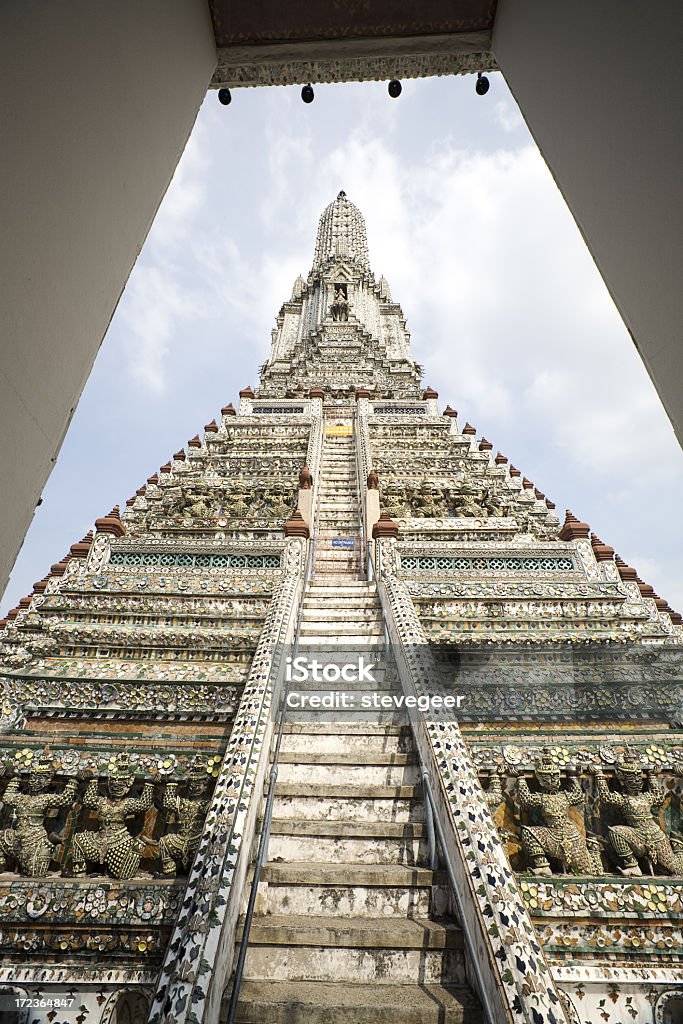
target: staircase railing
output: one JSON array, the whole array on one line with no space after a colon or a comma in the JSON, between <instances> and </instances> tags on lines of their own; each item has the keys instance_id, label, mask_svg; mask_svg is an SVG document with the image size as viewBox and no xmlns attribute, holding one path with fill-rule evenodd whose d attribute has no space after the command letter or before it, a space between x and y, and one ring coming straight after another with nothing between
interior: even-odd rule
<instances>
[{"instance_id":1,"label":"staircase railing","mask_svg":"<svg viewBox=\"0 0 683 1024\"><path fill-rule=\"evenodd\" d=\"M430 779L416 735L416 723L414 715L409 713L408 718L414 740L414 746L419 760L421 781L424 798L430 870L435 871L441 859L445 866L451 893L455 903L462 930L467 959L467 969L473 971L475 979L475 986L485 1012L487 1024L495 1024L496 1018L487 996L487 988L484 982L474 940L467 923L453 865L449 854ZM368 579L376 579L376 571L372 541L367 541ZM390 638L389 625L385 617L385 654L389 656ZM394 659L400 674L398 659Z\"/></svg>"},{"instance_id":2,"label":"staircase railing","mask_svg":"<svg viewBox=\"0 0 683 1024\"><path fill-rule=\"evenodd\" d=\"M468 967L489 1024L508 1024L515 1020L568 1022L553 978L490 816L457 725L450 729L448 723L430 723L422 712L410 710L408 716L420 765L426 800L462 928ZM393 642L394 659L405 695L424 692L426 682L434 677L434 665L429 662L428 646L410 599L383 561L385 556L392 562L390 551L380 552L382 563L378 565L374 546L368 551L373 575L376 580L383 611L388 643ZM449 771L447 761L458 757L458 766L449 773L459 788L458 800L453 801L441 773ZM532 989L527 982L532 963L535 985ZM509 929L510 920L515 922L514 937ZM432 776L438 777L438 786L432 786ZM503 937L507 931L511 944L506 944ZM409 650L410 645L421 648L419 652Z\"/></svg>"},{"instance_id":3,"label":"staircase railing","mask_svg":"<svg viewBox=\"0 0 683 1024\"><path fill-rule=\"evenodd\" d=\"M279 756L286 715L290 681L285 673L284 688L280 696L278 718L271 768L268 778L268 791L252 881L234 975L232 991L225 1024L234 1024L253 918L261 870L267 859L274 800L279 767ZM313 574L315 547L315 531L318 519L319 489L317 489L307 553L307 559L297 614L292 650L292 662L297 657L306 588Z\"/></svg>"},{"instance_id":4,"label":"staircase railing","mask_svg":"<svg viewBox=\"0 0 683 1024\"><path fill-rule=\"evenodd\" d=\"M366 489L366 476L363 465L360 416L354 410L353 419L353 432L355 452L355 459L358 487L359 516L360 532L361 575L365 574L367 579L370 580L370 570L368 546L368 533L367 529L365 493Z\"/></svg>"}]
</instances>

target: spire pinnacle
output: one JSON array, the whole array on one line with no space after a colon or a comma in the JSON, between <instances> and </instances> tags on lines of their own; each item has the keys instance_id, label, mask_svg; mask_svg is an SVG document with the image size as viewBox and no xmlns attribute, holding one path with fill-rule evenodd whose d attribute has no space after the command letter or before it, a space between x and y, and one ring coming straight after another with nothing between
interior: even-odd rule
<instances>
[{"instance_id":1,"label":"spire pinnacle","mask_svg":"<svg viewBox=\"0 0 683 1024\"><path fill-rule=\"evenodd\" d=\"M357 207L348 200L345 192L341 190L334 201L325 208L319 222L311 274L321 273L329 263L341 260L351 262L364 273L371 274L365 222L363 215Z\"/></svg>"}]
</instances>

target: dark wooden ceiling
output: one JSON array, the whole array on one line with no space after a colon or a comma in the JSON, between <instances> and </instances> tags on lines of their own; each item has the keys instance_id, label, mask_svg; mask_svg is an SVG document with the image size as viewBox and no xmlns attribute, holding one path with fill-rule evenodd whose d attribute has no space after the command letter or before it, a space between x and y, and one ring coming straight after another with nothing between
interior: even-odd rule
<instances>
[{"instance_id":1,"label":"dark wooden ceiling","mask_svg":"<svg viewBox=\"0 0 683 1024\"><path fill-rule=\"evenodd\" d=\"M234 0L209 0L217 47L218 62L212 85L234 87L388 79L467 73L495 67L489 48L497 0L253 0L238 5Z\"/></svg>"},{"instance_id":2,"label":"dark wooden ceiling","mask_svg":"<svg viewBox=\"0 0 683 1024\"><path fill-rule=\"evenodd\" d=\"M217 46L222 47L236 44L305 41L383 37L404 37L492 30L496 0L253 0L239 4L232 0L209 0Z\"/></svg>"}]
</instances>

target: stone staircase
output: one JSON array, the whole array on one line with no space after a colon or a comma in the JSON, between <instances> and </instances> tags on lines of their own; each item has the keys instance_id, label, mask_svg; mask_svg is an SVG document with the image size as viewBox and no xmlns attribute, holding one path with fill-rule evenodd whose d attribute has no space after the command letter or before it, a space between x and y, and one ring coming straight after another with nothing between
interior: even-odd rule
<instances>
[{"instance_id":1,"label":"stone staircase","mask_svg":"<svg viewBox=\"0 0 683 1024\"><path fill-rule=\"evenodd\" d=\"M368 712L331 710L288 712L282 740L267 865L262 869L236 1018L242 1024L481 1024L484 1016L467 980L461 930L450 915L445 875L430 870L419 767L404 712L384 709ZM384 624L375 584L358 580L359 559L319 545L315 576L304 595L298 654L329 664L353 663L360 656L373 665L374 681L300 682L290 684L301 697L345 694L358 703L364 695L399 692L394 665L384 660ZM352 439L341 437L327 443L323 454L319 529L331 536L358 536L358 500Z\"/></svg>"},{"instance_id":2,"label":"stone staircase","mask_svg":"<svg viewBox=\"0 0 683 1024\"><path fill-rule=\"evenodd\" d=\"M327 436L321 454L318 487L318 505L314 573L315 577L342 573L357 577L361 570L361 542L357 475L355 457L355 441L353 436ZM344 546L352 541L353 548Z\"/></svg>"}]
</instances>

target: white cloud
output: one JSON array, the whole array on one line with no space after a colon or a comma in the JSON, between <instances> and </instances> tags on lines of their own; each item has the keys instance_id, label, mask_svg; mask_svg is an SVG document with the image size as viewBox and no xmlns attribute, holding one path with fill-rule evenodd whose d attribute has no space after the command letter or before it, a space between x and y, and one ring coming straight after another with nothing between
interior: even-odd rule
<instances>
[{"instance_id":1,"label":"white cloud","mask_svg":"<svg viewBox=\"0 0 683 1024\"><path fill-rule=\"evenodd\" d=\"M167 362L173 339L177 337L180 322L198 316L203 305L201 298L184 287L179 276L161 263L150 266L141 263L128 287L123 305L122 315L128 328L124 342L129 369L132 377L143 389L159 395L164 391L167 379Z\"/></svg>"},{"instance_id":2,"label":"white cloud","mask_svg":"<svg viewBox=\"0 0 683 1024\"><path fill-rule=\"evenodd\" d=\"M151 229L148 244L145 248L145 256L152 253L158 257L166 253L177 252L179 246L186 240L193 221L206 201L208 193L207 176L210 141L203 125L199 123L189 139Z\"/></svg>"},{"instance_id":3,"label":"white cloud","mask_svg":"<svg viewBox=\"0 0 683 1024\"><path fill-rule=\"evenodd\" d=\"M509 99L504 99L496 102L494 107L497 121L506 133L510 133L524 127L524 121L518 107Z\"/></svg>"},{"instance_id":4,"label":"white cloud","mask_svg":"<svg viewBox=\"0 0 683 1024\"><path fill-rule=\"evenodd\" d=\"M158 395L164 392L167 381L167 364L172 345L183 322L201 315L205 305L201 291L194 286L188 273L187 260L199 216L207 198L206 174L207 156L203 130L201 126L191 136L159 209L142 254L130 278L121 303L121 316L128 329L124 344L130 374L143 391Z\"/></svg>"}]
</instances>

